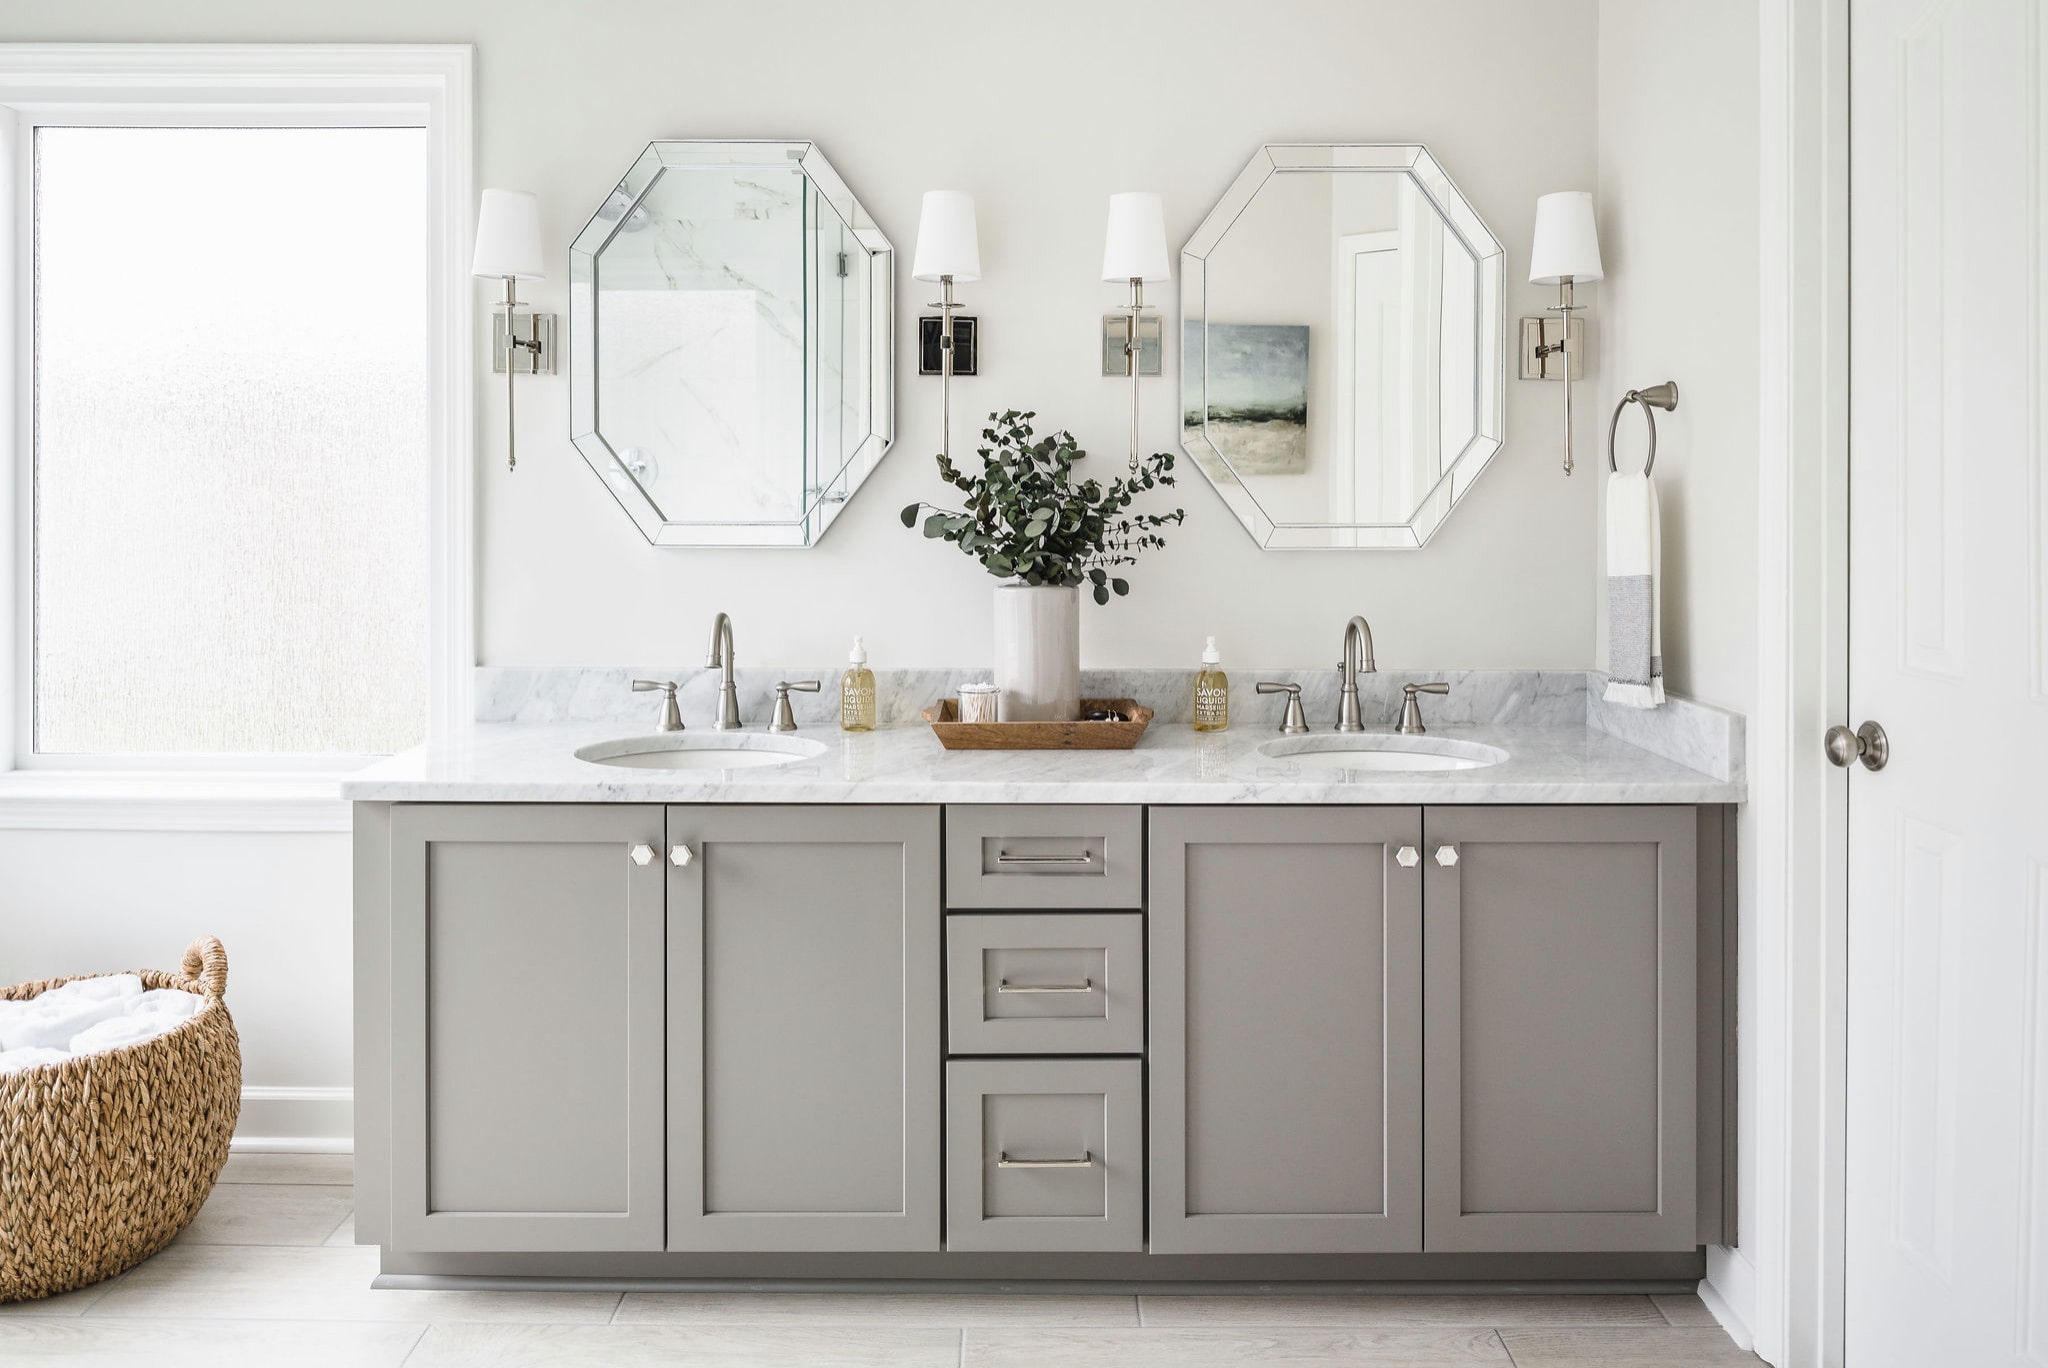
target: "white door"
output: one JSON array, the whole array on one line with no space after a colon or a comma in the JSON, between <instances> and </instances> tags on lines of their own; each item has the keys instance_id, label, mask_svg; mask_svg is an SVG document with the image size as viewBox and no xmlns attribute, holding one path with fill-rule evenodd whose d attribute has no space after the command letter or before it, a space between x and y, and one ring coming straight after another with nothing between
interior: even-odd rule
<instances>
[{"instance_id":1,"label":"white door","mask_svg":"<svg viewBox=\"0 0 2048 1368\"><path fill-rule=\"evenodd\" d=\"M1889 732L1890 761L1880 772L1850 767L1847 1334L1849 1368L2048 1365L2048 622L2048 475L2042 453L2044 283L2048 285L2042 0L1851 0L1851 722L1877 721Z\"/></svg>"}]
</instances>

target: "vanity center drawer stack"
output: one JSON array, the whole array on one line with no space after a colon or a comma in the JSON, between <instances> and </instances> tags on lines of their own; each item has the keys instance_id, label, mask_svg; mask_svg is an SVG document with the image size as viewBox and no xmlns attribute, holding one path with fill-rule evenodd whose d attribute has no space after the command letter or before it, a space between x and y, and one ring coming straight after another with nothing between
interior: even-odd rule
<instances>
[{"instance_id":1,"label":"vanity center drawer stack","mask_svg":"<svg viewBox=\"0 0 2048 1368\"><path fill-rule=\"evenodd\" d=\"M946 1118L947 1248L955 1250L1144 1250L1143 1054L1145 1042L1142 810L1134 807L975 805L946 811Z\"/></svg>"}]
</instances>

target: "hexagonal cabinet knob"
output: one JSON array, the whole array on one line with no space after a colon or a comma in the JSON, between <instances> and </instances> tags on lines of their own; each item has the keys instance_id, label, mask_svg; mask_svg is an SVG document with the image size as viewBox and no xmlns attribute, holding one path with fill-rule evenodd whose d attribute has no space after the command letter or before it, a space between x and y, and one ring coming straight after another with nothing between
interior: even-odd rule
<instances>
[{"instance_id":1,"label":"hexagonal cabinet knob","mask_svg":"<svg viewBox=\"0 0 2048 1368\"><path fill-rule=\"evenodd\" d=\"M653 849L649 844L641 843L632 846L629 851L629 856L636 865L644 867L655 857Z\"/></svg>"},{"instance_id":2,"label":"hexagonal cabinet knob","mask_svg":"<svg viewBox=\"0 0 2048 1368\"><path fill-rule=\"evenodd\" d=\"M685 844L676 844L671 847L669 854L670 863L679 868L685 867L692 863L695 857L693 850Z\"/></svg>"},{"instance_id":3,"label":"hexagonal cabinet knob","mask_svg":"<svg viewBox=\"0 0 2048 1368\"><path fill-rule=\"evenodd\" d=\"M1457 848L1453 845L1445 844L1437 848L1434 857L1439 866L1446 868L1454 867L1458 863L1459 857Z\"/></svg>"},{"instance_id":4,"label":"hexagonal cabinet knob","mask_svg":"<svg viewBox=\"0 0 2048 1368\"><path fill-rule=\"evenodd\" d=\"M1420 854L1414 846L1403 845L1399 848L1395 856L1396 863L1403 868L1415 868L1420 862Z\"/></svg>"}]
</instances>

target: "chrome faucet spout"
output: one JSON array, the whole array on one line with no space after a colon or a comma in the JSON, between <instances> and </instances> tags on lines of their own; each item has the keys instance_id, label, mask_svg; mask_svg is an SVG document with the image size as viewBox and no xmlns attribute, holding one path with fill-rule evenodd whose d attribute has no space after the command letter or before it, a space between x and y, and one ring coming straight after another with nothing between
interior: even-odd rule
<instances>
[{"instance_id":1,"label":"chrome faucet spout","mask_svg":"<svg viewBox=\"0 0 2048 1368\"><path fill-rule=\"evenodd\" d=\"M734 674L735 651L732 625L728 613L719 612L713 623L706 667L722 669L719 714L713 725L715 730L737 730L741 728Z\"/></svg>"},{"instance_id":2,"label":"chrome faucet spout","mask_svg":"<svg viewBox=\"0 0 2048 1368\"><path fill-rule=\"evenodd\" d=\"M1359 707L1357 676L1361 669L1366 672L1377 672L1371 628L1364 615L1354 615L1348 622L1344 631L1341 662L1339 667L1341 676L1340 709L1336 730L1340 732L1355 732L1364 730Z\"/></svg>"}]
</instances>

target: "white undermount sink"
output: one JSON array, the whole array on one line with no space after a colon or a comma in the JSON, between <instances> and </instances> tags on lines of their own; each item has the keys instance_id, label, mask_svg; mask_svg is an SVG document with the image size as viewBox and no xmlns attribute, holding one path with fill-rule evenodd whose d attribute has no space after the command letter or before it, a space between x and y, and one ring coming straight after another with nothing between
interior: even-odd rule
<instances>
[{"instance_id":1,"label":"white undermount sink","mask_svg":"<svg viewBox=\"0 0 2048 1368\"><path fill-rule=\"evenodd\" d=\"M725 732L694 733L685 731L599 742L577 748L576 757L587 762L622 768L662 770L718 770L775 766L824 755L827 747L816 741L776 734Z\"/></svg>"},{"instance_id":2,"label":"white undermount sink","mask_svg":"<svg viewBox=\"0 0 2048 1368\"><path fill-rule=\"evenodd\" d=\"M1311 768L1354 771L1403 772L1462 770L1495 765L1509 758L1507 751L1481 743L1425 735L1409 736L1387 733L1331 733L1283 737L1263 744L1257 749L1262 756Z\"/></svg>"}]
</instances>

